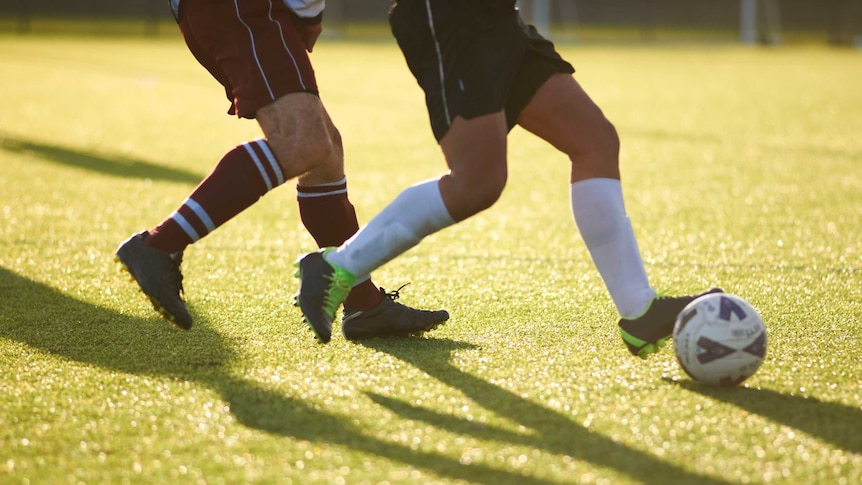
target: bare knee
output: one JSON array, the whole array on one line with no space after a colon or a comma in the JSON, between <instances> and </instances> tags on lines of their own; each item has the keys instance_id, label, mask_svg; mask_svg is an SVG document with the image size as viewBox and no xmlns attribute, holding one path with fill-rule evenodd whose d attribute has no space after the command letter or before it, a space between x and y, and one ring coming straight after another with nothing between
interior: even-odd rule
<instances>
[{"instance_id":1,"label":"bare knee","mask_svg":"<svg viewBox=\"0 0 862 485\"><path fill-rule=\"evenodd\" d=\"M620 148L620 139L617 131L615 127L610 121L605 118L598 129L600 134L595 140L596 146L595 151L600 154L600 158L605 162L616 166L618 163Z\"/></svg>"},{"instance_id":2,"label":"bare knee","mask_svg":"<svg viewBox=\"0 0 862 485\"><path fill-rule=\"evenodd\" d=\"M332 141L327 137L320 134L301 136L295 133L291 134L276 133L267 135L267 139L287 178L298 177L310 172L326 171L327 163L332 159L335 152Z\"/></svg>"},{"instance_id":3,"label":"bare knee","mask_svg":"<svg viewBox=\"0 0 862 485\"><path fill-rule=\"evenodd\" d=\"M507 170L502 170L497 173L484 176L479 180L475 181L473 188L475 195L475 203L476 213L489 208L498 201L502 194L507 182Z\"/></svg>"},{"instance_id":4,"label":"bare knee","mask_svg":"<svg viewBox=\"0 0 862 485\"><path fill-rule=\"evenodd\" d=\"M572 181L595 177L608 178L619 178L619 163L620 139L615 127L610 121L603 117L597 121L588 136L579 137L580 142L573 144L567 154L572 164Z\"/></svg>"},{"instance_id":5,"label":"bare knee","mask_svg":"<svg viewBox=\"0 0 862 485\"><path fill-rule=\"evenodd\" d=\"M344 177L344 160L342 147L337 141L322 133L311 134L307 132L303 134L296 133L288 134L270 134L267 139L287 178L299 177L304 184L313 185L320 183L331 182Z\"/></svg>"},{"instance_id":6,"label":"bare knee","mask_svg":"<svg viewBox=\"0 0 862 485\"><path fill-rule=\"evenodd\" d=\"M441 179L441 189L450 214L456 220L463 220L491 207L500 197L505 187L507 180L507 172L504 166L502 169L483 173L475 172L450 172Z\"/></svg>"},{"instance_id":7,"label":"bare knee","mask_svg":"<svg viewBox=\"0 0 862 485\"><path fill-rule=\"evenodd\" d=\"M309 174L313 178L320 178L329 181L343 176L343 151L341 137L316 96L305 93L295 93L281 98L258 112L257 118L269 144L287 179Z\"/></svg>"}]
</instances>

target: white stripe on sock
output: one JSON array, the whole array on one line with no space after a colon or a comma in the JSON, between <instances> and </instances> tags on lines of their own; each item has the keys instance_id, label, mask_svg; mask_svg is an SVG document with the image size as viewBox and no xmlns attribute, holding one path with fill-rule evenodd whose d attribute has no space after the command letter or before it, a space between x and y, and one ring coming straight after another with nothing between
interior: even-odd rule
<instances>
[{"instance_id":1,"label":"white stripe on sock","mask_svg":"<svg viewBox=\"0 0 862 485\"><path fill-rule=\"evenodd\" d=\"M297 186L297 198L306 198L323 197L327 196L347 193L346 183L346 176L339 180L334 182L318 184L311 186ZM342 185L346 186L344 188L332 191L324 192L309 192L303 191L303 189L307 190L312 188L333 187Z\"/></svg>"},{"instance_id":2,"label":"white stripe on sock","mask_svg":"<svg viewBox=\"0 0 862 485\"><path fill-rule=\"evenodd\" d=\"M188 235L192 242L194 242L200 239L200 237L191 224L179 212L175 211L170 217L172 219L182 228L184 232Z\"/></svg>"},{"instance_id":3,"label":"white stripe on sock","mask_svg":"<svg viewBox=\"0 0 862 485\"><path fill-rule=\"evenodd\" d=\"M216 227L212 220L204 208L194 200L190 198L186 200L185 205L189 207L201 221L207 229L208 232L212 232Z\"/></svg>"},{"instance_id":4,"label":"white stripe on sock","mask_svg":"<svg viewBox=\"0 0 862 485\"><path fill-rule=\"evenodd\" d=\"M336 186L346 184L346 176L340 180L333 182L325 183L314 185L314 187L323 187Z\"/></svg>"},{"instance_id":5,"label":"white stripe on sock","mask_svg":"<svg viewBox=\"0 0 862 485\"><path fill-rule=\"evenodd\" d=\"M302 198L312 198L329 196L334 195L347 193L348 191L346 188L328 192L318 193L297 192L297 197Z\"/></svg>"},{"instance_id":6,"label":"white stripe on sock","mask_svg":"<svg viewBox=\"0 0 862 485\"><path fill-rule=\"evenodd\" d=\"M266 171L257 154L248 142L242 145L246 150L252 159L258 169L263 180L266 186L268 191L272 190L273 186L269 176Z\"/></svg>"},{"instance_id":7,"label":"white stripe on sock","mask_svg":"<svg viewBox=\"0 0 862 485\"><path fill-rule=\"evenodd\" d=\"M283 184L285 181L284 176L278 161L270 149L269 145L262 139L259 139L254 141L262 150L276 176L277 182L275 185L276 187Z\"/></svg>"}]
</instances>

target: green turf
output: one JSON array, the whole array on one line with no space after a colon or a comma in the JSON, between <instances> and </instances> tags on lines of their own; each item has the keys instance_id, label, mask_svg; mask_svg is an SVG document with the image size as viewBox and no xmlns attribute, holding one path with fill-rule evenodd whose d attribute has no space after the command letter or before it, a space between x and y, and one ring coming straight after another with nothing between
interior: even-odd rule
<instances>
[{"instance_id":1,"label":"green turf","mask_svg":"<svg viewBox=\"0 0 862 485\"><path fill-rule=\"evenodd\" d=\"M316 344L291 302L297 287L290 264L314 245L299 221L291 182L186 252L186 293L196 324L189 333L168 328L111 262L116 245L133 232L151 227L176 208L224 151L259 134L255 123L230 119L221 89L173 36L145 39L3 36L0 44L0 311L0 483L641 483L859 483L862 479L862 211L862 53L822 48L561 47L580 80L621 131L627 204L653 284L662 291L677 294L719 285L759 307L769 327L769 350L764 366L741 389L717 390L699 387L686 378L668 350L646 362L629 356L617 334L615 312L570 218L566 159L517 129L510 138L511 182L498 205L478 217L433 237L377 272L374 280L389 289L410 281L401 300L416 306L448 308L452 321L424 338L347 343L338 333L326 347ZM444 166L431 138L420 92L393 43L355 44L325 41L313 53L324 99L345 139L352 199L363 222L407 185L439 173Z\"/></svg>"}]
</instances>

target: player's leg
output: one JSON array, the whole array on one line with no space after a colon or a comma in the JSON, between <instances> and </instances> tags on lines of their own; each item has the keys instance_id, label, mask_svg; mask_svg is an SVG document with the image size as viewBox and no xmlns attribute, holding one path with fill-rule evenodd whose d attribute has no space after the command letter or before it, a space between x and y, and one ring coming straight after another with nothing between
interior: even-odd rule
<instances>
[{"instance_id":1,"label":"player's leg","mask_svg":"<svg viewBox=\"0 0 862 485\"><path fill-rule=\"evenodd\" d=\"M576 223L614 303L621 317L619 324L624 342L631 353L643 357L658 350L670 336L676 316L688 302L701 295L677 297L658 296L649 283L630 221L625 211L619 173L619 141L616 130L577 82L569 74L557 74L552 76L536 91L535 95L521 113L519 124L568 155L571 162L571 206Z\"/></svg>"},{"instance_id":2,"label":"player's leg","mask_svg":"<svg viewBox=\"0 0 862 485\"><path fill-rule=\"evenodd\" d=\"M354 208L347 194L347 181L344 170L344 149L338 131L321 103L314 103L314 110L304 112L291 104L289 100L285 103L276 103L258 113L258 119L267 138L277 140L273 145L281 148L280 156L288 160L310 140L317 140L322 143L324 132L326 145L313 153L326 153L324 157L298 179L297 193L300 215L306 228L320 247L339 246L359 229ZM394 337L411 335L428 331L449 319L449 313L443 310L421 310L395 302L400 296L399 291L387 292L373 283L369 271L358 276L345 300L342 324L343 335L351 340L376 337ZM329 340L330 336L325 330L314 331L321 341Z\"/></svg>"},{"instance_id":3,"label":"player's leg","mask_svg":"<svg viewBox=\"0 0 862 485\"><path fill-rule=\"evenodd\" d=\"M283 153L288 142L280 135L287 131L293 136L322 133L320 126L309 125L302 133L295 130L296 119L283 121L283 130L272 130L277 136L244 143L228 151L218 162L213 170L174 212L154 228L134 236L120 246L117 256L163 316L182 328L189 328L193 322L183 302L179 261L186 246L200 239L257 201L262 195L316 165L328 155L324 137L313 137L288 159ZM301 39L297 32L289 9L280 4L274 5L271 17L268 4L258 0L240 3L222 2L214 4L200 0L183 0L178 13L179 27L192 54L223 86L231 103L229 113L253 119L260 109L264 117L289 105L301 114L313 113L319 101L315 95L316 83Z\"/></svg>"},{"instance_id":4,"label":"player's leg","mask_svg":"<svg viewBox=\"0 0 862 485\"><path fill-rule=\"evenodd\" d=\"M257 110L256 116L268 141L288 176L300 175L298 187L298 203L302 220L306 228L318 244L339 245L359 228L355 212L347 194L347 182L344 169L344 151L340 135L319 98L312 96L317 90L304 42L294 27L293 13L278 4L269 18L263 19L255 30L266 50L257 54L262 61L272 90L290 92L286 96ZM350 339L384 336L400 336L426 331L448 319L448 312L418 310L395 302L398 292L388 293L374 284L369 274L361 275L345 301L343 333ZM290 59L277 57L282 50L285 45ZM282 24L277 31L271 28L274 19Z\"/></svg>"},{"instance_id":5,"label":"player's leg","mask_svg":"<svg viewBox=\"0 0 862 485\"><path fill-rule=\"evenodd\" d=\"M152 230L135 235L118 249L118 256L162 315L184 329L191 325L191 318L186 309L177 282L182 279L178 262L186 246L202 238L254 203L263 195L291 178L307 172L331 159L332 146L319 100L313 72L290 10L281 4L274 6L270 15L268 5L257 1L233 4L226 2L212 5L199 0L187 0L182 3L178 21L185 40L194 57L223 85L231 103L230 113L249 118L259 117L266 138L244 143L228 151L178 209Z\"/></svg>"},{"instance_id":6,"label":"player's leg","mask_svg":"<svg viewBox=\"0 0 862 485\"><path fill-rule=\"evenodd\" d=\"M408 65L425 93L433 130L449 167L449 172L440 178L419 183L406 189L354 236L338 248L308 255L299 261L301 285L298 302L311 326L326 331L341 300L344 285L329 282L371 271L419 243L424 237L487 208L497 200L506 182L506 118L502 110L509 78L501 73L514 73L524 46L523 41L508 42L515 11L489 10L470 2L441 1L432 3L418 2L400 2L393 9L390 19L393 31ZM494 35L485 35L486 29L478 31L464 27L481 24L489 27ZM487 13L494 13L494 18L484 18Z\"/></svg>"},{"instance_id":7,"label":"player's leg","mask_svg":"<svg viewBox=\"0 0 862 485\"><path fill-rule=\"evenodd\" d=\"M461 117L456 117L447 133L439 142L449 170L439 181L442 198L448 211L455 221L460 221L472 216L492 206L499 198L507 182L507 129L505 115L503 111L467 120Z\"/></svg>"},{"instance_id":8,"label":"player's leg","mask_svg":"<svg viewBox=\"0 0 862 485\"><path fill-rule=\"evenodd\" d=\"M327 332L345 290L357 275L368 273L415 246L425 237L491 206L502 192L506 179L506 126L504 116L501 112L468 120L457 116L440 144L450 170L445 176L416 184L404 190L363 228L341 246L307 255L298 262L301 287L297 302L302 309L305 319L319 336Z\"/></svg>"},{"instance_id":9,"label":"player's leg","mask_svg":"<svg viewBox=\"0 0 862 485\"><path fill-rule=\"evenodd\" d=\"M433 131L440 144L450 171L440 178L421 182L406 189L354 236L338 248L308 255L299 261L300 290L298 303L311 326L326 331L341 300L342 285L328 283L371 271L419 243L422 238L488 207L496 201L506 182L505 141L507 127L502 110L506 79L500 72L513 72L518 60L506 44L462 28L488 19L475 18L483 9L474 3L454 1L431 2L398 2L391 12L390 21L393 31L410 69L425 92ZM511 17L505 12L497 12L499 16L492 23ZM498 84L492 87L484 81L489 78Z\"/></svg>"},{"instance_id":10,"label":"player's leg","mask_svg":"<svg viewBox=\"0 0 862 485\"><path fill-rule=\"evenodd\" d=\"M325 161L299 177L296 188L298 208L302 222L319 247L337 246L354 234L359 228L355 210L348 196L348 187L344 167L344 150L341 136L325 109L322 109L322 115L331 148L329 155ZM346 304L355 309L366 310L374 307L381 303L384 295L370 279L370 275L364 275L359 277L348 298Z\"/></svg>"},{"instance_id":11,"label":"player's leg","mask_svg":"<svg viewBox=\"0 0 862 485\"><path fill-rule=\"evenodd\" d=\"M592 178L603 178L620 179L619 162L619 139L614 127L599 108L570 74L558 73L550 76L535 93L528 104L522 110L518 119L518 124L551 144L559 150L568 155L571 162L571 183Z\"/></svg>"},{"instance_id":12,"label":"player's leg","mask_svg":"<svg viewBox=\"0 0 862 485\"><path fill-rule=\"evenodd\" d=\"M506 128L504 114L500 112L467 120L458 116L439 144L450 170L440 178L422 182L406 189L345 244L330 253L327 259L354 274L363 274L379 267L416 245L425 237L451 224L469 217L491 206L499 197L506 183Z\"/></svg>"},{"instance_id":13,"label":"player's leg","mask_svg":"<svg viewBox=\"0 0 862 485\"><path fill-rule=\"evenodd\" d=\"M506 124L503 111L466 120L457 116L439 144L450 170L441 177L416 184L404 190L363 228L341 246L305 256L299 263L301 286L297 302L302 309L305 319L319 336L327 332L338 306L343 299L343 291L356 275L369 273L415 246L425 237L491 206L499 197L506 183Z\"/></svg>"},{"instance_id":14,"label":"player's leg","mask_svg":"<svg viewBox=\"0 0 862 485\"><path fill-rule=\"evenodd\" d=\"M568 156L571 163L570 193L573 213L580 232L621 316L632 317L643 312L655 296L655 292L650 286L630 222L623 203L618 161L619 141L614 127L570 74L554 74L536 92L532 99L522 111L518 121L522 127L550 143Z\"/></svg>"}]
</instances>

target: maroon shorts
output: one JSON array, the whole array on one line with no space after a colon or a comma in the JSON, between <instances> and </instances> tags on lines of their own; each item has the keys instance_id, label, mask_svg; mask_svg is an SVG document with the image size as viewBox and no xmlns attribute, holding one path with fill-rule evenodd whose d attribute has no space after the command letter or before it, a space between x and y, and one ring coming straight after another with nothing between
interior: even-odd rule
<instances>
[{"instance_id":1,"label":"maroon shorts","mask_svg":"<svg viewBox=\"0 0 862 485\"><path fill-rule=\"evenodd\" d=\"M279 0L184 0L180 2L179 25L187 45L195 57L224 87L231 106L227 113L245 118L254 118L258 109L289 93L300 92L319 94L315 76L301 36L301 25L296 15Z\"/></svg>"}]
</instances>

